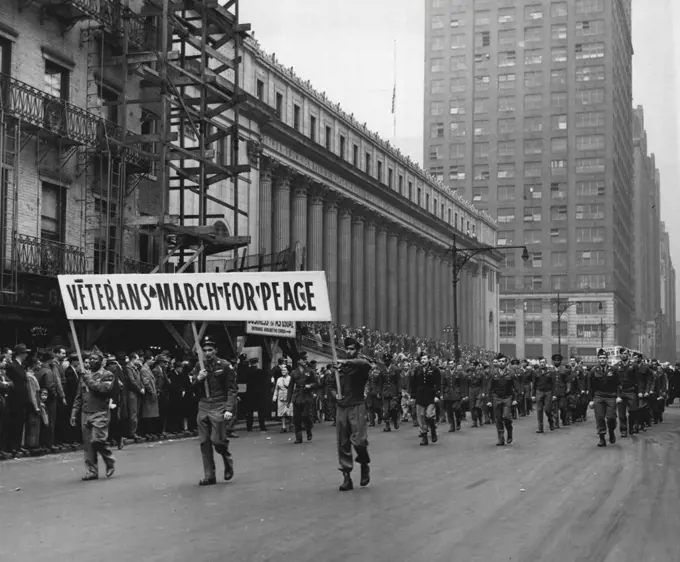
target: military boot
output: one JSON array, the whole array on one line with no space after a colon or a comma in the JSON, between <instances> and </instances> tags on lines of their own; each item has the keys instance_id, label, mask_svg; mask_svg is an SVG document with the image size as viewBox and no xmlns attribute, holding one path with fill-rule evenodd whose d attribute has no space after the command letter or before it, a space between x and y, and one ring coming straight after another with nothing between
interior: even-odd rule
<instances>
[{"instance_id":1,"label":"military boot","mask_svg":"<svg viewBox=\"0 0 680 562\"><path fill-rule=\"evenodd\" d=\"M604 434L600 434L599 437L598 447L605 447L607 446Z\"/></svg>"},{"instance_id":2,"label":"military boot","mask_svg":"<svg viewBox=\"0 0 680 562\"><path fill-rule=\"evenodd\" d=\"M609 441L612 445L613 444L616 442L615 429L616 428L609 428Z\"/></svg>"},{"instance_id":3,"label":"military boot","mask_svg":"<svg viewBox=\"0 0 680 562\"><path fill-rule=\"evenodd\" d=\"M428 434L426 433L422 433L420 436L421 442L420 440L420 444L421 446L425 446L429 445L428 440Z\"/></svg>"},{"instance_id":4,"label":"military boot","mask_svg":"<svg viewBox=\"0 0 680 562\"><path fill-rule=\"evenodd\" d=\"M513 429L512 425L508 425L506 426L507 434L507 443L508 445L512 443L513 441Z\"/></svg>"},{"instance_id":5,"label":"military boot","mask_svg":"<svg viewBox=\"0 0 680 562\"><path fill-rule=\"evenodd\" d=\"M360 486L363 487L367 486L370 482L370 468L368 464L361 464L361 473Z\"/></svg>"},{"instance_id":6,"label":"military boot","mask_svg":"<svg viewBox=\"0 0 680 562\"><path fill-rule=\"evenodd\" d=\"M437 435L436 426L436 422L434 419L430 419L429 422L432 443L436 443L438 439Z\"/></svg>"},{"instance_id":7,"label":"military boot","mask_svg":"<svg viewBox=\"0 0 680 562\"><path fill-rule=\"evenodd\" d=\"M353 483L349 471L343 471L343 477L344 479L342 484L340 485L339 490L340 491L344 492L345 491L353 490Z\"/></svg>"},{"instance_id":8,"label":"military boot","mask_svg":"<svg viewBox=\"0 0 680 562\"><path fill-rule=\"evenodd\" d=\"M383 428L383 432L389 432L391 431L390 422L388 421L385 422L385 427Z\"/></svg>"},{"instance_id":9,"label":"military boot","mask_svg":"<svg viewBox=\"0 0 680 562\"><path fill-rule=\"evenodd\" d=\"M448 432L455 432L456 430L455 425L454 423L450 423L450 426Z\"/></svg>"},{"instance_id":10,"label":"military boot","mask_svg":"<svg viewBox=\"0 0 680 562\"><path fill-rule=\"evenodd\" d=\"M504 446L505 444L505 438L504 431L499 431L497 432L498 436L498 441L496 445L497 446Z\"/></svg>"}]
</instances>

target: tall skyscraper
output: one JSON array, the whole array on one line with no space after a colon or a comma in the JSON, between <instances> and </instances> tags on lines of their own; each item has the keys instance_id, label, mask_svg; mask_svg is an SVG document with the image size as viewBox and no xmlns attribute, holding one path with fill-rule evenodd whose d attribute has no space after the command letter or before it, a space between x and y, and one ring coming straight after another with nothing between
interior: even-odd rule
<instances>
[{"instance_id":1,"label":"tall skyscraper","mask_svg":"<svg viewBox=\"0 0 680 562\"><path fill-rule=\"evenodd\" d=\"M499 220L498 245L526 244L532 257L525 265L509 252L501 272L500 350L516 356L546 356L558 351L592 357L599 345L630 344L634 310L633 215L632 53L629 0L426 0L425 125L425 164L432 174Z\"/></svg>"}]
</instances>

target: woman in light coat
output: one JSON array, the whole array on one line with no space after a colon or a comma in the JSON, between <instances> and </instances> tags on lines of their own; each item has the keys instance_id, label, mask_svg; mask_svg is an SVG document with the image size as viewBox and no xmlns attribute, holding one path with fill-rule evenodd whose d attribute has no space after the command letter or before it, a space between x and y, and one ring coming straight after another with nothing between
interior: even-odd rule
<instances>
[{"instance_id":1,"label":"woman in light coat","mask_svg":"<svg viewBox=\"0 0 680 562\"><path fill-rule=\"evenodd\" d=\"M281 365L281 375L276 382L273 395L273 400L276 404L277 408L277 415L281 418L282 424L281 433L285 433L289 431L290 427L290 419L292 412L292 406L289 406L287 401L288 393L288 389L291 379L288 369L285 365Z\"/></svg>"}]
</instances>

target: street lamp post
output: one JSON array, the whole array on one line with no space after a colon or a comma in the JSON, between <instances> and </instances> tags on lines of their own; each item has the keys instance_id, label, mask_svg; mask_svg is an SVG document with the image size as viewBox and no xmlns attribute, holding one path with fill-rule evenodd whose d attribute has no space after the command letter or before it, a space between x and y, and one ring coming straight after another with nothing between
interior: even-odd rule
<instances>
[{"instance_id":1,"label":"street lamp post","mask_svg":"<svg viewBox=\"0 0 680 562\"><path fill-rule=\"evenodd\" d=\"M457 245L457 238L454 234L451 251L453 256L453 318L454 354L456 362L459 362L461 357L459 340L460 334L458 318L457 287L461 271L471 258L478 254L501 250L518 249L522 249L522 260L526 262L530 258L526 246L500 246L494 247L486 246L478 248L469 249L459 248Z\"/></svg>"},{"instance_id":2,"label":"street lamp post","mask_svg":"<svg viewBox=\"0 0 680 562\"><path fill-rule=\"evenodd\" d=\"M561 339L561 320L563 313L567 311L567 309L575 304L574 302L568 303L563 307L561 307L561 301L560 294L561 293L557 292L557 297L556 308L557 312L558 334L558 349L560 354L562 354Z\"/></svg>"}]
</instances>

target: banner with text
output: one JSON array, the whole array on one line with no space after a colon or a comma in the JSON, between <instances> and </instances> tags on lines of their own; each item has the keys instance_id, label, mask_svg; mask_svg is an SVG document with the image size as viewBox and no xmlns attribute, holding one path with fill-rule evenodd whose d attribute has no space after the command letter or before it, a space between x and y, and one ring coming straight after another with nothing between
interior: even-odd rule
<instances>
[{"instance_id":1,"label":"banner with text","mask_svg":"<svg viewBox=\"0 0 680 562\"><path fill-rule=\"evenodd\" d=\"M246 327L246 334L259 335L270 337L283 338L295 338L296 334L296 326L295 322L289 321L261 321L259 322L247 322Z\"/></svg>"},{"instance_id":2,"label":"banner with text","mask_svg":"<svg viewBox=\"0 0 680 562\"><path fill-rule=\"evenodd\" d=\"M307 322L328 322L332 320L324 271L297 271L291 272L206 273L188 274L125 274L103 275L59 275L58 279L66 315L69 320L152 320L185 321Z\"/></svg>"}]
</instances>

